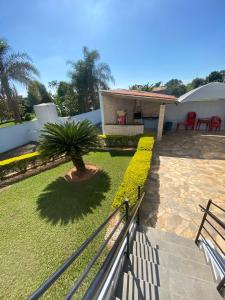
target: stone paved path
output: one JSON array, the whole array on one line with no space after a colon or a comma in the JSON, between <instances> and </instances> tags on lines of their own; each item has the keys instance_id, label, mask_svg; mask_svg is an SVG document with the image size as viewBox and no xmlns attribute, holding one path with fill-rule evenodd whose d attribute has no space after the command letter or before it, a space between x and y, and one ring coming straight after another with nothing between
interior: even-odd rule
<instances>
[{"instance_id":1,"label":"stone paved path","mask_svg":"<svg viewBox=\"0 0 225 300\"><path fill-rule=\"evenodd\" d=\"M146 188L146 195L141 208L141 222L146 225L151 226L166 231L173 232L181 236L194 239L203 214L197 204L205 205L210 198L217 203L225 207L225 133L220 133L190 132L180 131L168 134L164 136L162 141L155 146L153 161ZM218 215L225 221L225 215L217 210Z\"/></svg>"}]
</instances>

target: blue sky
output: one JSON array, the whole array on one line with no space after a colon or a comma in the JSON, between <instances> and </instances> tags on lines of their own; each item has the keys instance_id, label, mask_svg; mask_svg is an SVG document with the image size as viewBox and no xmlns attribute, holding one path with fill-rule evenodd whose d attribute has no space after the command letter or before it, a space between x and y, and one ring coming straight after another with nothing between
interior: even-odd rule
<instances>
[{"instance_id":1,"label":"blue sky","mask_svg":"<svg viewBox=\"0 0 225 300\"><path fill-rule=\"evenodd\" d=\"M46 84L52 80L68 80L67 73L69 68L65 61L79 59L82 55L82 48L85 44L91 49L98 49L101 55L101 60L109 64L116 81L115 87L125 88L134 83L156 82L161 80L165 82L172 78L178 78L186 82L197 76L205 76L211 71L225 69L225 0L101 0L0 0L0 37L6 38L15 51L25 51L30 55L41 74L40 81Z\"/></svg>"}]
</instances>

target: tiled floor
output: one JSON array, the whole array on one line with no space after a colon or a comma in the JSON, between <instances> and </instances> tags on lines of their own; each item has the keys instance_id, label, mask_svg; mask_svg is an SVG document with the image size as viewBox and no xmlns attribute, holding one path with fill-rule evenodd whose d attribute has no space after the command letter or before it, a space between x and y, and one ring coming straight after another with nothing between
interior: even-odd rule
<instances>
[{"instance_id":1,"label":"tiled floor","mask_svg":"<svg viewBox=\"0 0 225 300\"><path fill-rule=\"evenodd\" d=\"M155 146L153 161L146 188L146 195L141 210L142 223L166 231L173 232L181 236L194 239L203 214L197 204L206 205L209 198L221 205L225 206L225 132L217 133L202 132L182 131L178 132L173 132L163 136L163 140ZM225 221L225 215L218 211L221 218Z\"/></svg>"}]
</instances>

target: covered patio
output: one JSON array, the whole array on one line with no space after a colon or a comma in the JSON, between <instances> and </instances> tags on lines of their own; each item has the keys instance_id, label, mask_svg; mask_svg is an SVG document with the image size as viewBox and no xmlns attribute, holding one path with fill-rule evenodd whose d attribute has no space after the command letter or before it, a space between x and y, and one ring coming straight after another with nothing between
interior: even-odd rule
<instances>
[{"instance_id":1,"label":"covered patio","mask_svg":"<svg viewBox=\"0 0 225 300\"><path fill-rule=\"evenodd\" d=\"M102 90L100 94L100 102L103 134L118 135L136 135L151 132L156 132L157 140L161 140L162 136L164 122L165 110L166 105L171 104L176 102L176 97L162 94L129 90Z\"/></svg>"}]
</instances>

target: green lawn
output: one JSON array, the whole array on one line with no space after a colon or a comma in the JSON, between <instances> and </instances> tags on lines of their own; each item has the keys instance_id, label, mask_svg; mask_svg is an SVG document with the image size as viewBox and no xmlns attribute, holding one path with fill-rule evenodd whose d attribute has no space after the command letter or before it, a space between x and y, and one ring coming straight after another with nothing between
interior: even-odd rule
<instances>
[{"instance_id":1,"label":"green lawn","mask_svg":"<svg viewBox=\"0 0 225 300\"><path fill-rule=\"evenodd\" d=\"M123 152L96 152L85 157L86 161L102 166L102 171L88 181L77 183L68 183L63 179L63 175L72 165L67 163L24 180L13 185L0 192L0 299L24 299L48 277L98 226L109 214L113 197L121 181L132 154ZM44 299L62 299L66 292L71 286L94 252L98 248L100 240L98 238L85 252L80 258L46 294Z\"/></svg>"},{"instance_id":2,"label":"green lawn","mask_svg":"<svg viewBox=\"0 0 225 300\"><path fill-rule=\"evenodd\" d=\"M15 125L19 125L25 122L29 122L27 121L23 121L20 123L16 123L16 122L12 120L13 121L9 121L0 123L0 128L9 127ZM37 117L35 115L34 113L31 113L32 120Z\"/></svg>"},{"instance_id":3,"label":"green lawn","mask_svg":"<svg viewBox=\"0 0 225 300\"><path fill-rule=\"evenodd\" d=\"M12 126L17 124L13 121L9 121L11 122L0 123L0 128L1 128Z\"/></svg>"}]
</instances>

